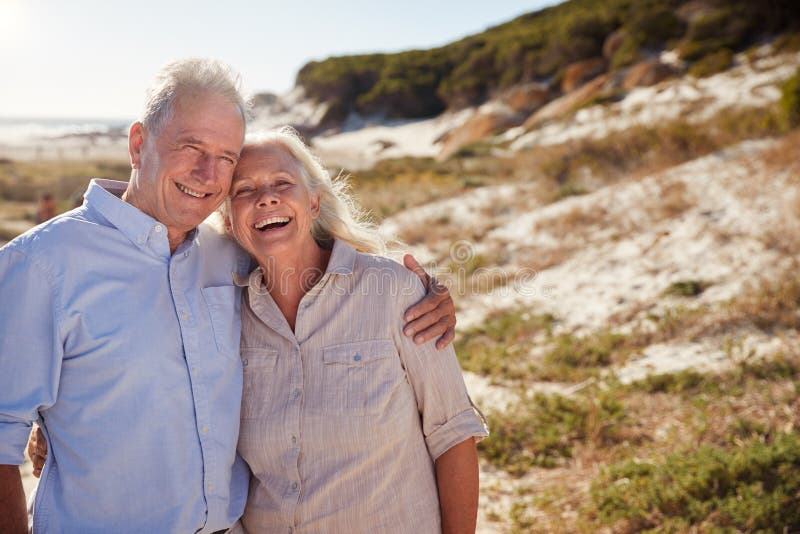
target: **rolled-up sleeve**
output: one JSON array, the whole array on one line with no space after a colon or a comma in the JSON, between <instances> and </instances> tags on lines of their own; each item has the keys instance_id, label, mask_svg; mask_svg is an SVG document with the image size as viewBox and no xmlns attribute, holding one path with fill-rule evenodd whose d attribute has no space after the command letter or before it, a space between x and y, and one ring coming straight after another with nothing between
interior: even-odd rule
<instances>
[{"instance_id":1,"label":"rolled-up sleeve","mask_svg":"<svg viewBox=\"0 0 800 534\"><path fill-rule=\"evenodd\" d=\"M434 460L453 446L473 436L478 440L488 436L488 429L485 420L469 398L458 361L452 345L438 351L433 340L417 346L413 340L402 333L403 323L395 336L395 340L410 383L412 387L421 416L423 432L429 452ZM417 302L426 294L424 288L415 275L408 273L411 278L405 278L405 289L397 300L400 305L398 312L401 322L403 314L408 307Z\"/></svg>"},{"instance_id":2,"label":"rolled-up sleeve","mask_svg":"<svg viewBox=\"0 0 800 534\"><path fill-rule=\"evenodd\" d=\"M16 465L24 462L23 452L33 422L37 420L40 410L52 405L56 398L63 354L62 344L59 340L55 288L49 273L33 262L23 251L9 247L0 249L0 336L0 464Z\"/></svg>"}]
</instances>

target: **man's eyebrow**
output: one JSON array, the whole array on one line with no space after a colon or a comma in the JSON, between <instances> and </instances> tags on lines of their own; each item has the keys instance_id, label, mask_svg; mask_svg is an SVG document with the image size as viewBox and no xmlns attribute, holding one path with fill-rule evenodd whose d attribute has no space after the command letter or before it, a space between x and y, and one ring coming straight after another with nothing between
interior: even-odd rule
<instances>
[{"instance_id":1,"label":"man's eyebrow","mask_svg":"<svg viewBox=\"0 0 800 534\"><path fill-rule=\"evenodd\" d=\"M240 154L238 153L226 150L223 152L234 160L234 161L238 161L240 157Z\"/></svg>"},{"instance_id":2,"label":"man's eyebrow","mask_svg":"<svg viewBox=\"0 0 800 534\"><path fill-rule=\"evenodd\" d=\"M180 137L178 140L179 143L185 143L194 144L204 146L207 144L200 139L190 135L184 137ZM227 150L224 150L223 153L227 156L231 157L234 161L238 161L240 157L239 153Z\"/></svg>"},{"instance_id":3,"label":"man's eyebrow","mask_svg":"<svg viewBox=\"0 0 800 534\"><path fill-rule=\"evenodd\" d=\"M179 143L187 143L201 145L205 145L205 143L200 139L190 135L186 135L188 136L179 137L178 140Z\"/></svg>"}]
</instances>

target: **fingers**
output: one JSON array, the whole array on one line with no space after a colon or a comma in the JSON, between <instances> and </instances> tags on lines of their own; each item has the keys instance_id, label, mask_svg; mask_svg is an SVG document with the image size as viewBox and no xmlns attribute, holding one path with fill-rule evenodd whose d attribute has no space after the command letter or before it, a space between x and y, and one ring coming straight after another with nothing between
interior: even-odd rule
<instances>
[{"instance_id":1,"label":"fingers","mask_svg":"<svg viewBox=\"0 0 800 534\"><path fill-rule=\"evenodd\" d=\"M27 451L33 465L33 475L38 478L41 474L47 455L47 442L41 430L37 425L30 435L28 444Z\"/></svg>"},{"instance_id":2,"label":"fingers","mask_svg":"<svg viewBox=\"0 0 800 534\"><path fill-rule=\"evenodd\" d=\"M455 328L451 326L446 329L444 334L437 340L436 344L436 348L439 350L443 349L453 342L455 337Z\"/></svg>"},{"instance_id":3,"label":"fingers","mask_svg":"<svg viewBox=\"0 0 800 534\"><path fill-rule=\"evenodd\" d=\"M447 316L443 316L438 320L428 326L423 328L417 333L413 337L415 344L423 344L433 339L440 338L446 335L448 329L453 328L448 325L449 320ZM441 348L437 343L437 348Z\"/></svg>"},{"instance_id":4,"label":"fingers","mask_svg":"<svg viewBox=\"0 0 800 534\"><path fill-rule=\"evenodd\" d=\"M427 288L429 284L429 276L420 265L418 261L410 254L404 254L403 258L403 262L406 268L410 270L416 274L420 279L425 287Z\"/></svg>"},{"instance_id":5,"label":"fingers","mask_svg":"<svg viewBox=\"0 0 800 534\"><path fill-rule=\"evenodd\" d=\"M35 454L44 458L46 458L47 454L47 442L41 429L37 426L35 438L35 443L36 447Z\"/></svg>"},{"instance_id":6,"label":"fingers","mask_svg":"<svg viewBox=\"0 0 800 534\"><path fill-rule=\"evenodd\" d=\"M406 254L403 258L404 265L418 276L428 291L424 298L406 311L403 318L408 322L403 331L406 336L413 336L415 344L421 344L437 337L436 348L441 350L453 341L455 334L454 328L456 323L455 307L448 289L426 273L412 255Z\"/></svg>"},{"instance_id":7,"label":"fingers","mask_svg":"<svg viewBox=\"0 0 800 534\"><path fill-rule=\"evenodd\" d=\"M41 474L45 461L45 457L34 455L31 459L33 466L33 475L38 478Z\"/></svg>"},{"instance_id":8,"label":"fingers","mask_svg":"<svg viewBox=\"0 0 800 534\"><path fill-rule=\"evenodd\" d=\"M423 299L409 308L404 315L404 320L408 323L404 329L405 335L411 335L414 333L409 330L409 326L412 326L412 323L425 318L425 316L433 312L440 306L445 297L440 294L428 292ZM421 323L424 327L436 320L440 317L437 316L432 319L429 318ZM420 327L415 327L412 331L419 331Z\"/></svg>"}]
</instances>

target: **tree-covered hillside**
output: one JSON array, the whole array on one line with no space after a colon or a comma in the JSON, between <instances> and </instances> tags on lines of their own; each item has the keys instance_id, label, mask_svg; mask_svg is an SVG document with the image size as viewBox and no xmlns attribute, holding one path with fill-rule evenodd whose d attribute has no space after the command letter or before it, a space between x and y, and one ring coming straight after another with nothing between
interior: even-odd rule
<instances>
[{"instance_id":1,"label":"tree-covered hillside","mask_svg":"<svg viewBox=\"0 0 800 534\"><path fill-rule=\"evenodd\" d=\"M800 28L800 5L794 0L570 0L565 3L525 15L480 33L439 48L396 53L335 57L306 64L299 72L296 81L312 99L329 104L326 122L341 120L352 112L396 118L431 117L447 109L457 109L481 103L494 94L516 84L536 81L546 83L557 92L566 67L581 60L603 58L605 70L619 69L666 48L676 48L684 61L703 65L724 63L726 57L763 39Z\"/></svg>"}]
</instances>

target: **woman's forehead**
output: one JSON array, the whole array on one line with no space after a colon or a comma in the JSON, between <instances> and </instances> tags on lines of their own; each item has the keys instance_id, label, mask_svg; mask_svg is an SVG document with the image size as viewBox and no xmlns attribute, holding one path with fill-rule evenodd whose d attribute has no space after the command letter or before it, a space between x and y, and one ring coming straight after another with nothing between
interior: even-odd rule
<instances>
[{"instance_id":1,"label":"woman's forehead","mask_svg":"<svg viewBox=\"0 0 800 534\"><path fill-rule=\"evenodd\" d=\"M302 169L300 162L284 147L278 144L269 143L244 147L236 170L234 178L239 178L255 174L262 175L279 172L284 172L299 177Z\"/></svg>"}]
</instances>

